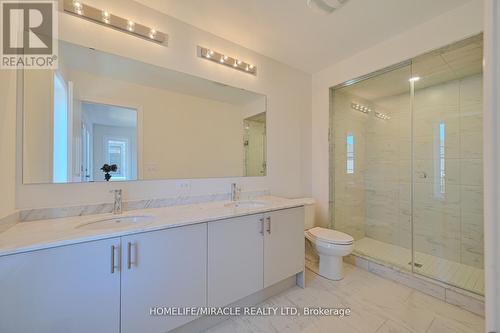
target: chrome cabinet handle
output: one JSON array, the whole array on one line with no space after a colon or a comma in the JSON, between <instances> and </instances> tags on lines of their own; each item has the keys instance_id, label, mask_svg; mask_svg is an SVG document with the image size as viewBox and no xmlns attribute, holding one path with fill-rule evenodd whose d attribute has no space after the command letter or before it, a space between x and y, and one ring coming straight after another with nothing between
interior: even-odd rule
<instances>
[{"instance_id":1,"label":"chrome cabinet handle","mask_svg":"<svg viewBox=\"0 0 500 333\"><path fill-rule=\"evenodd\" d=\"M117 268L115 264L115 253L116 247L117 246L113 245L111 247L111 274L114 274L115 272L115 268Z\"/></svg>"},{"instance_id":2,"label":"chrome cabinet handle","mask_svg":"<svg viewBox=\"0 0 500 333\"><path fill-rule=\"evenodd\" d=\"M267 230L268 234L271 234L271 218L269 215L266 219L267 223Z\"/></svg>"},{"instance_id":3,"label":"chrome cabinet handle","mask_svg":"<svg viewBox=\"0 0 500 333\"><path fill-rule=\"evenodd\" d=\"M130 242L128 242L127 249L127 268L130 269L131 269L132 263L132 257L131 259L132 253L132 243Z\"/></svg>"},{"instance_id":4,"label":"chrome cabinet handle","mask_svg":"<svg viewBox=\"0 0 500 333\"><path fill-rule=\"evenodd\" d=\"M259 219L261 225L260 232L261 235L264 235L264 219L263 217Z\"/></svg>"}]
</instances>

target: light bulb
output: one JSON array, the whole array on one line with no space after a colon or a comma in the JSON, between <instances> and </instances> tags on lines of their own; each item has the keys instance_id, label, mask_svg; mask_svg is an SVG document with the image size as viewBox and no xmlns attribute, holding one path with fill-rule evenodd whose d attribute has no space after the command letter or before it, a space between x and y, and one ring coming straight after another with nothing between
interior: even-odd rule
<instances>
[{"instance_id":1,"label":"light bulb","mask_svg":"<svg viewBox=\"0 0 500 333\"><path fill-rule=\"evenodd\" d=\"M108 24L109 24L110 20L109 21L110 15L107 11L103 11L102 14L103 21Z\"/></svg>"},{"instance_id":2,"label":"light bulb","mask_svg":"<svg viewBox=\"0 0 500 333\"><path fill-rule=\"evenodd\" d=\"M134 29L135 23L132 21L128 21L128 25L127 28L129 31L133 31Z\"/></svg>"},{"instance_id":3,"label":"light bulb","mask_svg":"<svg viewBox=\"0 0 500 333\"><path fill-rule=\"evenodd\" d=\"M409 82L416 82L420 80L420 77L416 76L411 78L410 77Z\"/></svg>"}]
</instances>

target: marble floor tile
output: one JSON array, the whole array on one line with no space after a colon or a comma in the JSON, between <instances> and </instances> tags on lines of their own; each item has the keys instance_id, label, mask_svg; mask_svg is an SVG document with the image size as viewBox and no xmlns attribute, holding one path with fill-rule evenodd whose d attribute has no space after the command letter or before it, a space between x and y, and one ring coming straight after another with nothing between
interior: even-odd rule
<instances>
[{"instance_id":1,"label":"marble floor tile","mask_svg":"<svg viewBox=\"0 0 500 333\"><path fill-rule=\"evenodd\" d=\"M314 316L289 316L237 317L229 319L206 331L210 333L256 333L279 332L324 333L336 332L343 333L397 333L462 332L467 333L484 332L484 319L469 312L397 283L380 277L374 274L345 263L345 278L340 281L328 280L309 270L306 271L306 289L295 287L273 297L258 305L262 306L325 307L348 307L353 311L350 317Z\"/></svg>"},{"instance_id":2,"label":"marble floor tile","mask_svg":"<svg viewBox=\"0 0 500 333\"><path fill-rule=\"evenodd\" d=\"M416 251L415 256L416 261L423 267L416 267L415 271L420 274L466 290L468 290L480 295L484 294L484 270L480 268L474 267L425 253ZM403 269L410 269L411 255L411 250L395 245L373 239L368 237L365 237L355 242L355 252L363 256L374 258Z\"/></svg>"},{"instance_id":3,"label":"marble floor tile","mask_svg":"<svg viewBox=\"0 0 500 333\"><path fill-rule=\"evenodd\" d=\"M412 333L415 332L391 320L387 320L376 332L377 333Z\"/></svg>"}]
</instances>

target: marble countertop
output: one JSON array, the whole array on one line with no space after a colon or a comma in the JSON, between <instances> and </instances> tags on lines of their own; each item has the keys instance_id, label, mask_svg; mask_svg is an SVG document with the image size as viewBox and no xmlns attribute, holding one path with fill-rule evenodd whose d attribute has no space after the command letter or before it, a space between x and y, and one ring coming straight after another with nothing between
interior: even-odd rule
<instances>
[{"instance_id":1,"label":"marble countertop","mask_svg":"<svg viewBox=\"0 0 500 333\"><path fill-rule=\"evenodd\" d=\"M254 207L227 207L228 201L220 201L170 207L128 211L121 215L104 214L72 217L17 223L8 229L0 233L0 256L2 256L78 243L122 236L132 234L170 228L260 213L312 204L314 203L314 199L307 198L295 199L288 199L271 196L257 197L253 200L264 201L265 205ZM151 216L152 220L147 224L141 224L111 227L107 229L100 229L78 228L78 226L108 218L113 218L118 216Z\"/></svg>"}]
</instances>

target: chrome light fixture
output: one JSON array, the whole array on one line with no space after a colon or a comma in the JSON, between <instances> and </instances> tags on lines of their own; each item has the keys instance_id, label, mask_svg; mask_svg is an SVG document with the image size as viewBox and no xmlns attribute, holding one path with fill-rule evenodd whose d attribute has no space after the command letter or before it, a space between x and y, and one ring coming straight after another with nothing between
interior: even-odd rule
<instances>
[{"instance_id":1,"label":"chrome light fixture","mask_svg":"<svg viewBox=\"0 0 500 333\"><path fill-rule=\"evenodd\" d=\"M112 14L106 10L99 9L85 4L76 0L64 0L64 11L77 16L121 31L159 44L168 44L168 35L152 28Z\"/></svg>"},{"instance_id":2,"label":"chrome light fixture","mask_svg":"<svg viewBox=\"0 0 500 333\"><path fill-rule=\"evenodd\" d=\"M215 62L240 71L254 75L257 75L257 68L253 65L238 59L210 49L204 47L198 46L198 57Z\"/></svg>"}]
</instances>

